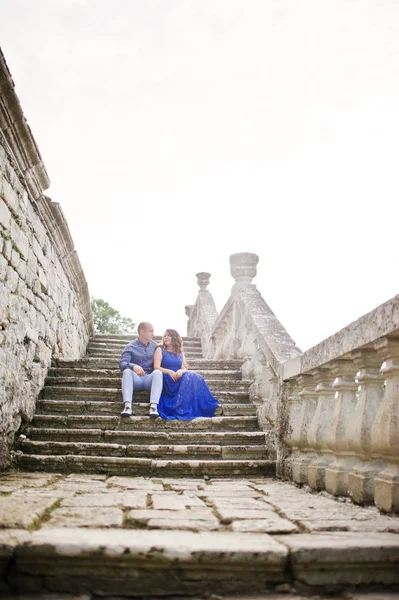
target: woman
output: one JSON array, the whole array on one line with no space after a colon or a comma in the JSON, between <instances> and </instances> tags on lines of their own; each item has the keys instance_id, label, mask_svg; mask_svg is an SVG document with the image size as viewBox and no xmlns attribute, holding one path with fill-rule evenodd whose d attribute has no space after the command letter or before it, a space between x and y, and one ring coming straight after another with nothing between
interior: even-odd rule
<instances>
[{"instance_id":1,"label":"woman","mask_svg":"<svg viewBox=\"0 0 399 600\"><path fill-rule=\"evenodd\" d=\"M197 417L212 417L218 404L217 400L213 397L205 381L201 375L188 371L188 366L182 351L182 339L178 332L172 329L167 329L163 337L163 344L156 349L154 356L154 370L160 370L163 374L163 388L158 407L159 415L166 420L191 420Z\"/></svg>"}]
</instances>

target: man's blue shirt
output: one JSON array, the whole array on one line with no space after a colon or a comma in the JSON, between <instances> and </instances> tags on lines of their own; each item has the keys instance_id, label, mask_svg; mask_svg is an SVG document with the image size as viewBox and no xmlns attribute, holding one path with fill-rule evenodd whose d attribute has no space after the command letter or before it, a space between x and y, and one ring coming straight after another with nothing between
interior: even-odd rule
<instances>
[{"instance_id":1,"label":"man's blue shirt","mask_svg":"<svg viewBox=\"0 0 399 600\"><path fill-rule=\"evenodd\" d=\"M138 338L128 344L124 349L121 356L119 366L122 371L128 368L133 369L133 365L138 365L143 368L146 374L149 374L153 372L153 362L154 354L158 346L154 341L150 341L147 345L143 344Z\"/></svg>"}]
</instances>

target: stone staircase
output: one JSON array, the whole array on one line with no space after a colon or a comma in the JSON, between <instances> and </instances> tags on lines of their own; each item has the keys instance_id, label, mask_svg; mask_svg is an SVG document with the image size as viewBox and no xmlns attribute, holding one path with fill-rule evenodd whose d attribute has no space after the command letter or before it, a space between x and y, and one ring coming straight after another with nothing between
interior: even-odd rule
<instances>
[{"instance_id":1,"label":"stone staircase","mask_svg":"<svg viewBox=\"0 0 399 600\"><path fill-rule=\"evenodd\" d=\"M16 460L19 467L27 470L70 473L104 473L116 475L159 476L209 476L228 477L269 476L275 474L275 462L267 458L265 446L265 433L259 430L255 406L250 403L248 389L251 382L242 380L239 360L213 361L203 359L200 340L195 338L184 338L184 349L190 369L202 374L220 404L214 417L210 419L202 418L191 421L165 421L161 419L151 420L148 415L149 397L145 391L134 395L133 416L129 419L121 419L122 399L120 386L121 374L118 365L121 352L131 337L119 335L96 335L88 345L87 356L77 361L58 360L49 371L42 397L38 400L35 417L26 432L26 439L20 439L17 445Z\"/></svg>"}]
</instances>

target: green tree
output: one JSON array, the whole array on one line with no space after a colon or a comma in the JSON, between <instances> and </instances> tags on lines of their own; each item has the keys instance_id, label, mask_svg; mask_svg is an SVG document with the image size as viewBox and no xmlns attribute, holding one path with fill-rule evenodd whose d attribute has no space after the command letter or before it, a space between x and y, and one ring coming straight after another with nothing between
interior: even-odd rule
<instances>
[{"instance_id":1,"label":"green tree","mask_svg":"<svg viewBox=\"0 0 399 600\"><path fill-rule=\"evenodd\" d=\"M119 311L110 306L109 303L101 299L91 297L91 306L96 334L97 333L124 334L132 334L136 333L136 325L130 317L122 317Z\"/></svg>"}]
</instances>

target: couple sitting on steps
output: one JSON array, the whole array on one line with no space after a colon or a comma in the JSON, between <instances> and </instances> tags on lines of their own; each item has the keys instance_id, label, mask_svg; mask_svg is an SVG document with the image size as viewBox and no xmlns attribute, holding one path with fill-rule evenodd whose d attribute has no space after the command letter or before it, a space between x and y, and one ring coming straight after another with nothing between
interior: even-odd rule
<instances>
[{"instance_id":1,"label":"couple sitting on steps","mask_svg":"<svg viewBox=\"0 0 399 600\"><path fill-rule=\"evenodd\" d=\"M122 381L122 392L124 407L121 417L132 417L132 403L134 391L150 390L150 417L155 418L160 416L166 420L189 420L199 417L212 417L218 404L217 400L213 397L205 381L201 375L188 370L188 366L182 350L182 339L178 332L172 329L167 329L163 337L162 343L158 346L153 340L154 330L151 324L147 322L143 322L138 325L138 339L131 342L124 349L120 359L120 368L123 372Z\"/></svg>"}]
</instances>

